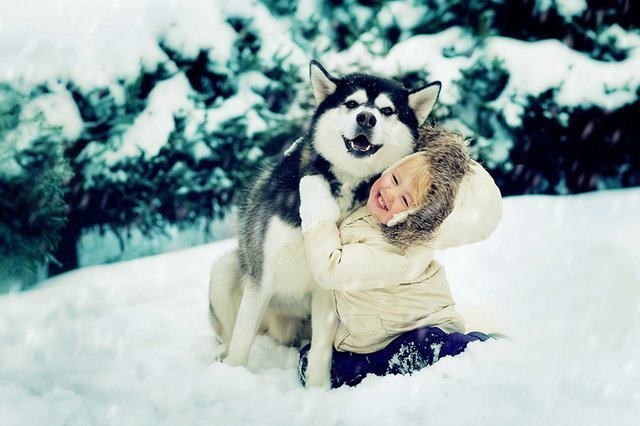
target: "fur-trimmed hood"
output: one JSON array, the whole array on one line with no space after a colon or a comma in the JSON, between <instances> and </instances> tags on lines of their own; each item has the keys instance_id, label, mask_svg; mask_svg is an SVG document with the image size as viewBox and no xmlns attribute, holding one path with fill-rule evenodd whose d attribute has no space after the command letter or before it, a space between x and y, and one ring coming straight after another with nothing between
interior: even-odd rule
<instances>
[{"instance_id":1,"label":"fur-trimmed hood","mask_svg":"<svg viewBox=\"0 0 640 426\"><path fill-rule=\"evenodd\" d=\"M500 192L490 175L476 162L469 157L466 141L462 135L431 125L424 125L420 131L417 151L410 156L424 155L427 159L432 181L430 186L420 207L408 210L407 213L389 222L392 226L381 225L383 234L393 245L403 248L422 242L428 242L436 248L441 249L477 242L488 237L496 227L502 215ZM397 167L393 165L390 169Z\"/></svg>"}]
</instances>

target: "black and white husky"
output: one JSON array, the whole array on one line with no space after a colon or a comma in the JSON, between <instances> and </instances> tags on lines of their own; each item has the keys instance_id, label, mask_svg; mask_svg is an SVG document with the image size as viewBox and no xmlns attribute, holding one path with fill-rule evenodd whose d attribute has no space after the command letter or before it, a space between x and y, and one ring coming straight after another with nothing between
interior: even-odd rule
<instances>
[{"instance_id":1,"label":"black and white husky","mask_svg":"<svg viewBox=\"0 0 640 426\"><path fill-rule=\"evenodd\" d=\"M238 249L220 258L213 267L209 294L212 322L218 334L228 346L225 362L231 365L246 365L252 341L258 332L266 332L282 344L297 344L311 334L311 350L308 357L307 385L329 387L329 373L335 325L330 293L314 284L305 261L299 214L299 181L304 175L321 174L327 179L344 216L366 200L370 181L395 162L414 150L419 127L429 115L439 95L441 84L437 81L415 91L408 91L395 81L364 74L351 74L341 78L332 77L316 60L310 63L310 79L317 107L305 136L297 140L282 156L266 167L240 200Z\"/></svg>"}]
</instances>

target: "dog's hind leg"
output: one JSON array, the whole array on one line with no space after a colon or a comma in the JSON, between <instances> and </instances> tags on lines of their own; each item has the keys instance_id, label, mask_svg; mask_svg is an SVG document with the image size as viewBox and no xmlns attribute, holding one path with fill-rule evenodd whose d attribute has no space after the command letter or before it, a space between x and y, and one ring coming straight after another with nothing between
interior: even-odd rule
<instances>
[{"instance_id":1,"label":"dog's hind leg","mask_svg":"<svg viewBox=\"0 0 640 426\"><path fill-rule=\"evenodd\" d=\"M233 366L247 365L250 348L264 316L265 311L274 293L268 290L271 286L264 286L260 288L253 284L247 276L242 298L228 350L228 354L224 361L227 364Z\"/></svg>"},{"instance_id":2,"label":"dog's hind leg","mask_svg":"<svg viewBox=\"0 0 640 426\"><path fill-rule=\"evenodd\" d=\"M218 336L225 344L229 344L242 297L241 276L239 261L237 251L227 253L217 259L212 268L211 273L209 293L210 309L210 318L212 325Z\"/></svg>"},{"instance_id":3,"label":"dog's hind leg","mask_svg":"<svg viewBox=\"0 0 640 426\"><path fill-rule=\"evenodd\" d=\"M331 292L319 287L313 291L312 300L312 314L311 318L312 330L311 346L308 355L308 364L306 372L306 387L320 387L328 389L331 385L330 376L333 348L333 343L335 336L338 319L334 311L332 296Z\"/></svg>"},{"instance_id":4,"label":"dog's hind leg","mask_svg":"<svg viewBox=\"0 0 640 426\"><path fill-rule=\"evenodd\" d=\"M282 345L293 346L299 345L301 341L310 337L309 333L310 329L308 319L280 313L272 309L268 309L265 315L264 321L267 327L267 334Z\"/></svg>"}]
</instances>

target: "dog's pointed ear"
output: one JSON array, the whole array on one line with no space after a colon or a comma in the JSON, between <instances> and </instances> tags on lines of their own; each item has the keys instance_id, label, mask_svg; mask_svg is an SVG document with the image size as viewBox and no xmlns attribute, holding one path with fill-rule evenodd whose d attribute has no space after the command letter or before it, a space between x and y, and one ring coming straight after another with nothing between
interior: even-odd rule
<instances>
[{"instance_id":1,"label":"dog's pointed ear","mask_svg":"<svg viewBox=\"0 0 640 426\"><path fill-rule=\"evenodd\" d=\"M431 112L439 96L442 85L440 81L435 81L420 89L410 92L409 97L409 106L412 108L416 115L419 125L422 125Z\"/></svg>"},{"instance_id":2,"label":"dog's pointed ear","mask_svg":"<svg viewBox=\"0 0 640 426\"><path fill-rule=\"evenodd\" d=\"M315 100L318 105L334 92L338 88L334 78L330 75L318 61L312 60L309 65L310 69L310 79Z\"/></svg>"}]
</instances>

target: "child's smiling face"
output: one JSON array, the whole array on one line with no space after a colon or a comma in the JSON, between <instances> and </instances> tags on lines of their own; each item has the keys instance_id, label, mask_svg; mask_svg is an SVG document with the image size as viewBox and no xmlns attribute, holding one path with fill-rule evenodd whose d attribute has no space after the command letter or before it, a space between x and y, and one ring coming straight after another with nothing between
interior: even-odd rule
<instances>
[{"instance_id":1,"label":"child's smiling face","mask_svg":"<svg viewBox=\"0 0 640 426\"><path fill-rule=\"evenodd\" d=\"M386 172L375 181L372 186L367 203L367 208L370 214L380 222L386 225L395 215L405 211L410 207L415 206L417 187L416 178L418 170L422 167L426 167L423 159L415 157L402 163L398 166Z\"/></svg>"}]
</instances>

